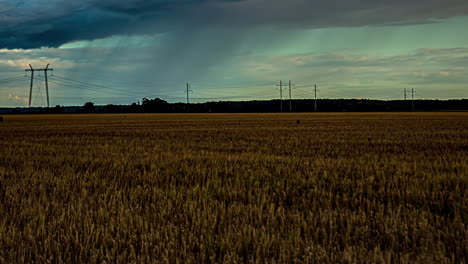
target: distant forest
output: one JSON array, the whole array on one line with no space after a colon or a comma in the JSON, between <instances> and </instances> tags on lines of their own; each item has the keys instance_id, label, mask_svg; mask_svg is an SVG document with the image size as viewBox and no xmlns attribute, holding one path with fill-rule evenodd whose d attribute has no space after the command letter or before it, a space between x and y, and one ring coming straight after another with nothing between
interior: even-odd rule
<instances>
[{"instance_id":1,"label":"distant forest","mask_svg":"<svg viewBox=\"0 0 468 264\"><path fill-rule=\"evenodd\" d=\"M258 113L281 112L281 100L253 101L225 101L198 103L189 104L183 103L170 103L159 98L151 99L143 98L141 104L134 103L130 105L96 105L90 101L81 106L62 106L58 105L49 109L45 108L0 108L0 113L6 114L9 113ZM388 101L380 100L352 99L319 99L317 102L317 112L396 112L419 111L468 111L468 99L452 100L415 100L414 104L409 100L392 100ZM282 106L283 112L302 112L315 112L315 100L282 100Z\"/></svg>"}]
</instances>

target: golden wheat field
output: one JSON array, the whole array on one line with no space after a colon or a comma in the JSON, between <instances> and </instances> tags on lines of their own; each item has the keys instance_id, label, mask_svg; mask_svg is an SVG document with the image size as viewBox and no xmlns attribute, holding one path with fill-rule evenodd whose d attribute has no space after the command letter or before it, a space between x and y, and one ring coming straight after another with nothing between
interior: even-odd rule
<instances>
[{"instance_id":1,"label":"golden wheat field","mask_svg":"<svg viewBox=\"0 0 468 264\"><path fill-rule=\"evenodd\" d=\"M468 263L468 113L348 113L310 114L127 114L103 115L6 115L0 125L0 263L253 263Z\"/></svg>"}]
</instances>

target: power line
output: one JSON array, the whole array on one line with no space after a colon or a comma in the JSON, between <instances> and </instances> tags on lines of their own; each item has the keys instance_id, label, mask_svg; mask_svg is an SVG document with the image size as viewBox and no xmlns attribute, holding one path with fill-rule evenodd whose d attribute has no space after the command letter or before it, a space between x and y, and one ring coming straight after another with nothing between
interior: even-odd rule
<instances>
[{"instance_id":1,"label":"power line","mask_svg":"<svg viewBox=\"0 0 468 264\"><path fill-rule=\"evenodd\" d=\"M16 85L21 84L25 82L27 82L27 80L17 80L19 81L0 83L0 85L2 85L6 86L2 88L6 88L8 86L9 86L8 88L11 88L11 85Z\"/></svg>"},{"instance_id":2,"label":"power line","mask_svg":"<svg viewBox=\"0 0 468 264\"><path fill-rule=\"evenodd\" d=\"M59 78L61 82L77 86L80 85L80 87L84 86L89 88L98 89L104 89L112 91L116 91L120 93L129 93L133 95L138 94L142 96L148 96L148 93L146 93L131 91L113 88L106 86L93 84L85 82L75 80L68 78L57 76L53 76ZM170 97L168 96L160 95L157 96L164 97Z\"/></svg>"},{"instance_id":3,"label":"power line","mask_svg":"<svg viewBox=\"0 0 468 264\"><path fill-rule=\"evenodd\" d=\"M115 94L115 92L105 91L100 90L87 87L80 86L76 85L74 85L70 83L63 82L59 80L52 80L48 81L54 84L59 85L60 85L68 87L82 90L86 90L103 93L110 94ZM122 95L121 93L120 95Z\"/></svg>"},{"instance_id":4,"label":"power line","mask_svg":"<svg viewBox=\"0 0 468 264\"><path fill-rule=\"evenodd\" d=\"M305 93L300 91L295 91L295 96L296 98L305 99L310 99L310 95L309 93Z\"/></svg>"},{"instance_id":5,"label":"power line","mask_svg":"<svg viewBox=\"0 0 468 264\"><path fill-rule=\"evenodd\" d=\"M171 84L167 83L161 84L163 83L155 83L147 81L137 80L127 81L119 80L111 79L113 80L106 79L101 77L101 78L94 76L93 79L97 79L99 81L107 83L112 84L112 86L119 86L115 84L117 83L120 84L128 84L123 86L134 85L135 85L147 87L162 86L170 86L174 87L175 86L179 86L183 84L184 83L175 83Z\"/></svg>"},{"instance_id":6,"label":"power line","mask_svg":"<svg viewBox=\"0 0 468 264\"><path fill-rule=\"evenodd\" d=\"M0 79L0 82L11 81L17 80L19 79L23 79L25 78L21 76L17 76L17 77L6 78L4 79Z\"/></svg>"},{"instance_id":7,"label":"power line","mask_svg":"<svg viewBox=\"0 0 468 264\"><path fill-rule=\"evenodd\" d=\"M192 97L192 99L205 100L210 100L229 99L237 99L250 98L258 96L267 96L271 95L271 92L269 91L262 91L264 92L259 92L241 95L239 96L229 96L211 97Z\"/></svg>"},{"instance_id":8,"label":"power line","mask_svg":"<svg viewBox=\"0 0 468 264\"><path fill-rule=\"evenodd\" d=\"M68 83L72 82L73 83L84 85L89 87L90 86L92 87L105 89L122 92L130 93L134 93L136 92L131 92L127 90L125 90L113 88L106 86L93 84L80 81L75 80L68 78L57 76L55 75L54 77L56 78L63 79L63 80L68 82Z\"/></svg>"},{"instance_id":9,"label":"power line","mask_svg":"<svg viewBox=\"0 0 468 264\"><path fill-rule=\"evenodd\" d=\"M110 84L114 87L125 87L129 85L142 87L147 88L151 88L164 86L169 87L174 87L181 86L181 83L175 83L171 84L165 83L157 83L137 81L138 82L133 82L118 81L119 84L125 83L128 85L116 85L114 80L109 80L102 78L98 78L94 77L94 79L98 79L101 81L106 82ZM191 82L191 87L197 86L202 87L208 89L233 88L245 89L253 87L263 87L270 86L270 84L256 84L234 85L220 85L216 84L196 83ZM58 76L58 77L83 84L91 85L96 86L110 88L110 87L105 85L99 84L91 84L93 83L79 81L69 78ZM111 89L117 89L113 88Z\"/></svg>"},{"instance_id":10,"label":"power line","mask_svg":"<svg viewBox=\"0 0 468 264\"><path fill-rule=\"evenodd\" d=\"M113 92L104 90L100 90L96 88L93 88L85 86L79 86L78 84L74 84L70 82L65 82L61 80L53 79L55 80L50 80L49 82L54 84L76 89L80 90L84 90L97 92L105 94L128 96L125 98L132 98L136 97L135 93L129 92L129 91L125 93L119 92ZM162 97L172 99L181 99L184 97L177 97L162 95L161 94L156 96L157 97ZM146 96L150 97L146 94L142 96Z\"/></svg>"},{"instance_id":11,"label":"power line","mask_svg":"<svg viewBox=\"0 0 468 264\"><path fill-rule=\"evenodd\" d=\"M79 81L59 76L54 76L59 79L55 81L63 85L74 88L100 92L101 93L105 92L100 88L112 91L118 91L121 95L123 92L125 96L128 92L134 95L136 93L125 90L113 88L106 86L93 84L86 82ZM256 92L256 93L237 95L228 96L210 97L198 97L192 99L204 100L227 99L236 99L247 98L255 96L265 96L271 94L268 92ZM290 111L292 111L292 89L293 85L290 81L289 85L290 107ZM186 98L187 103L190 103L189 93L192 92L190 84L188 84L188 88L185 92L187 93ZM282 110L282 80L280 83L281 112ZM304 96L308 96L306 92L300 92L301 90L297 89L297 94ZM170 97L175 99L181 99L181 97ZM303 85L299 87L309 87L308 85ZM160 94L159 96L169 97ZM236 86L240 88L242 86ZM144 94L145 97L148 94ZM258 86L263 86L262 84ZM138 94L143 94L142 92ZM200 93L203 94L203 92Z\"/></svg>"},{"instance_id":12,"label":"power line","mask_svg":"<svg viewBox=\"0 0 468 264\"><path fill-rule=\"evenodd\" d=\"M28 80L23 77L19 77L17 78L13 78L4 80L0 80L0 85L4 85L9 84L16 83Z\"/></svg>"},{"instance_id":13,"label":"power line","mask_svg":"<svg viewBox=\"0 0 468 264\"><path fill-rule=\"evenodd\" d=\"M62 85L70 86L68 87L72 86L78 89L81 89L93 91L97 91L103 93L115 94L116 93L122 95L126 95L130 94L134 96L137 95L144 96L148 96L148 93L136 92L129 91L125 90L111 88L109 87L105 87L97 85L87 84L80 84L79 81L74 81L76 82L58 79L55 79L56 85L58 81ZM160 94L156 96L164 97L162 96L167 97L167 96ZM56 77L58 76L53 76ZM106 90L101 90L104 89Z\"/></svg>"},{"instance_id":14,"label":"power line","mask_svg":"<svg viewBox=\"0 0 468 264\"><path fill-rule=\"evenodd\" d=\"M295 87L295 93L298 94L306 95L310 97L310 92L305 90L299 89Z\"/></svg>"},{"instance_id":15,"label":"power line","mask_svg":"<svg viewBox=\"0 0 468 264\"><path fill-rule=\"evenodd\" d=\"M59 79L50 80L50 82L59 85L67 86L68 87L77 89L94 91L102 93L111 94L115 94L115 92L105 91L97 88L102 87L103 89L112 90L118 91L118 94L125 95L128 93L135 94L135 92L125 91L127 90L114 89L109 87L95 86L89 83L82 82L78 81L68 81L69 78L65 78L58 76L53 77L59 77ZM205 100L226 99L235 99L248 98L252 96L257 96L268 95L271 93L268 91L260 91L258 92L240 95L227 96L211 97L198 97L193 99ZM182 97L175 97L171 96L159 95L159 96L172 99L182 99ZM189 93L191 88L189 83ZM84 85L80 85L81 82ZM147 94L144 95L147 96Z\"/></svg>"},{"instance_id":16,"label":"power line","mask_svg":"<svg viewBox=\"0 0 468 264\"><path fill-rule=\"evenodd\" d=\"M115 83L141 86L148 87L172 86L173 87L181 86L183 84L178 82L172 83L156 83L149 80L144 81L140 80L136 80L128 81L122 80L108 79L96 76L93 76L93 78L106 83L112 84L112 86L116 86ZM262 87L266 87L272 85L267 83L263 84L257 84L259 83L251 84L247 84L239 85L235 84L231 85L223 85L208 83L202 81L200 82L192 82L190 83L192 87L198 86L203 87L216 89L221 88L239 88Z\"/></svg>"}]
</instances>

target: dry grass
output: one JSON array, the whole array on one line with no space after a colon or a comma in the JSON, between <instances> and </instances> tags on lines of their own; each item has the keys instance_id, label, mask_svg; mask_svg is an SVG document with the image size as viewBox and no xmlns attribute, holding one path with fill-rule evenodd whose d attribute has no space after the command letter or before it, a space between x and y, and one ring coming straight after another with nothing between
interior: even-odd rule
<instances>
[{"instance_id":1,"label":"dry grass","mask_svg":"<svg viewBox=\"0 0 468 264\"><path fill-rule=\"evenodd\" d=\"M466 263L468 259L468 113L439 113L435 114L302 114L110 115L76 115L6 116L0 126L0 262L100 263L155 262L181 263L216 262L234 263L239 262L382 263Z\"/></svg>"}]
</instances>

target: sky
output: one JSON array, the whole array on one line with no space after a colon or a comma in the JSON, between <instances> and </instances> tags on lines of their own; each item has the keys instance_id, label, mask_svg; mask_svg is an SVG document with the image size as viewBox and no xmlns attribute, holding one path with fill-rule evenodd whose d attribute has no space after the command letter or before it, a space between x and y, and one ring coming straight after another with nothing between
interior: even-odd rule
<instances>
[{"instance_id":1,"label":"sky","mask_svg":"<svg viewBox=\"0 0 468 264\"><path fill-rule=\"evenodd\" d=\"M403 89L414 89L416 99L451 99L468 98L468 1L464 0L264 0L82 0L78 1L56 0L0 0L0 107L19 107L28 105L30 75L24 71L30 63L34 68L45 68L48 63L55 71L49 73L50 105L81 105L89 101L99 104L129 104L145 98L161 98L171 102L186 101L186 87L189 82L191 102L233 100L276 99L280 97L279 82L292 80L292 97L300 99L313 97L313 85L318 84L318 98L336 98L403 99ZM46 106L44 73L36 72L32 97L32 106ZM288 95L288 87L284 87L283 95Z\"/></svg>"}]
</instances>

